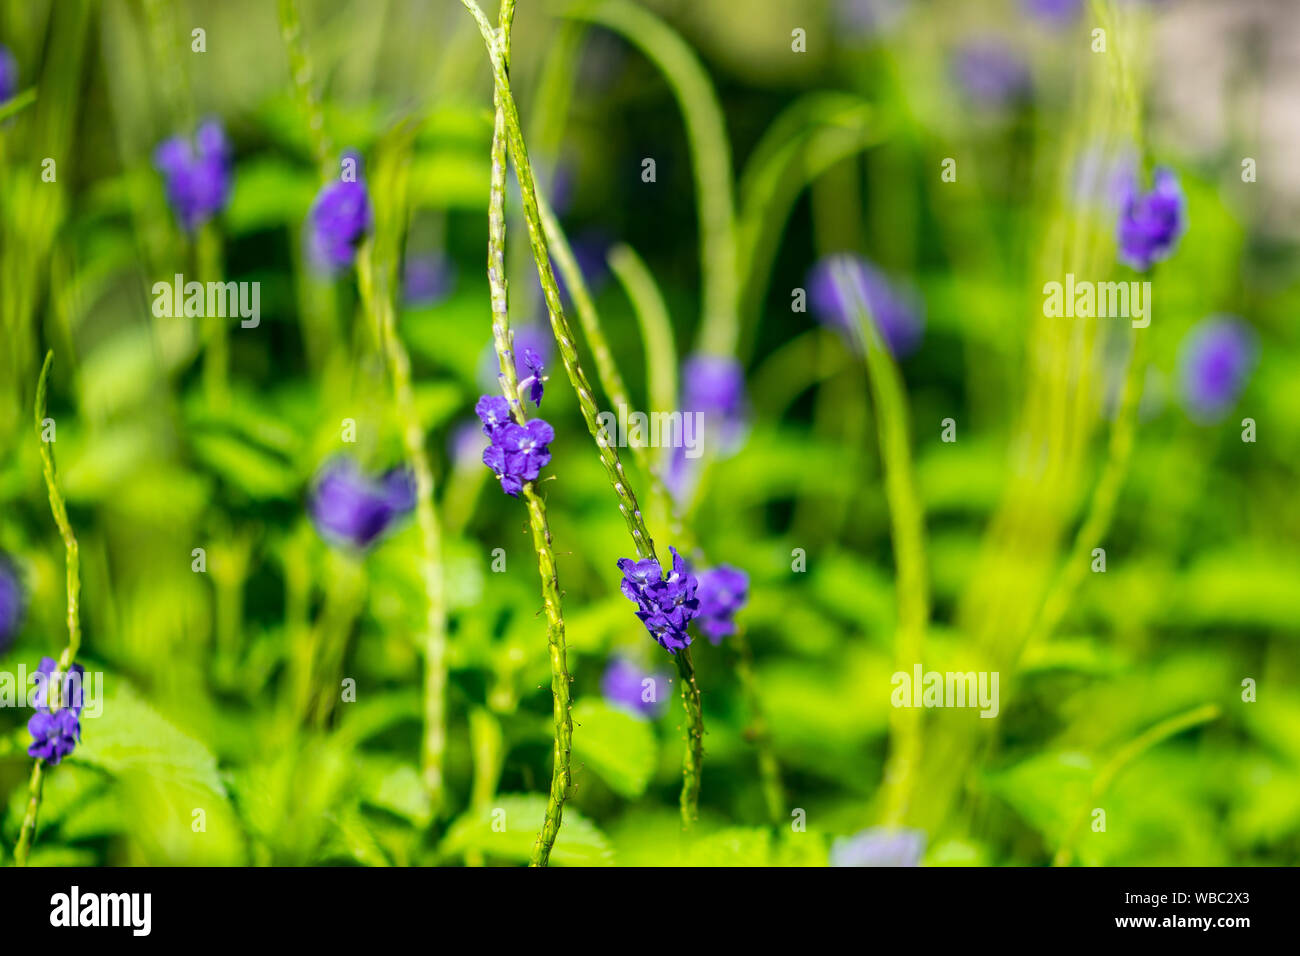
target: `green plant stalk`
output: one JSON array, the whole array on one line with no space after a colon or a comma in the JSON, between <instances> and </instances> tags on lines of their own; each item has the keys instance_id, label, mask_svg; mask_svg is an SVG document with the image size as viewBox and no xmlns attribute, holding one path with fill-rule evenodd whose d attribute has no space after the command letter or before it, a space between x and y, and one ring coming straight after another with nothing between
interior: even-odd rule
<instances>
[{"instance_id":1,"label":"green plant stalk","mask_svg":"<svg viewBox=\"0 0 1300 956\"><path fill-rule=\"evenodd\" d=\"M521 490L528 510L533 543L536 552L546 619L552 682L554 737L552 777L544 820L533 849L530 866L546 867L560 828L571 779L570 765L573 729L562 603L545 502L537 493L532 481ZM489 212L488 272L491 296L493 337L500 368L499 379L515 420L521 425L527 422L520 396L509 323L508 292L505 269L506 226L505 203L507 168L506 122L499 88L495 94L494 132L492 141ZM510 33L515 3L511 0L503 0L500 7L498 35L504 61L508 64Z\"/></svg>"},{"instance_id":2,"label":"green plant stalk","mask_svg":"<svg viewBox=\"0 0 1300 956\"><path fill-rule=\"evenodd\" d=\"M33 86L16 95L0 105L0 122L7 120L25 108L35 103L37 99L38 88Z\"/></svg>"},{"instance_id":3,"label":"green plant stalk","mask_svg":"<svg viewBox=\"0 0 1300 956\"><path fill-rule=\"evenodd\" d=\"M1220 708L1213 704L1206 704L1160 722L1137 737L1119 750L1097 775L1089 792L1088 802L1067 833L1052 862L1052 866L1067 866L1072 858L1074 846L1092 808L1105 794L1117 776L1131 763L1153 747L1185 730L1216 719L1220 714Z\"/></svg>"},{"instance_id":4,"label":"green plant stalk","mask_svg":"<svg viewBox=\"0 0 1300 956\"><path fill-rule=\"evenodd\" d=\"M682 111L691 153L699 209L701 269L704 283L703 314L698 349L709 354L734 355L738 339L738 265L734 195L730 151L723 112L705 69L688 45L659 18L640 7L621 0L604 0L596 3L582 3L565 12L566 17L598 24L617 32L640 49L664 74Z\"/></svg>"},{"instance_id":5,"label":"green plant stalk","mask_svg":"<svg viewBox=\"0 0 1300 956\"><path fill-rule=\"evenodd\" d=\"M297 0L279 0L278 8L281 32L289 63L291 77L300 108L307 123L314 158L323 177L327 177L333 151L326 127L320 99L315 89L312 64L303 41L300 9Z\"/></svg>"},{"instance_id":6,"label":"green plant stalk","mask_svg":"<svg viewBox=\"0 0 1300 956\"><path fill-rule=\"evenodd\" d=\"M42 436L49 375L53 360L53 352L49 351L46 356L38 381L34 406L34 423L42 461L43 473L53 517L65 546L65 572L66 580L68 643L60 656L56 670L56 674L66 674L80 649L81 639L80 610L80 567L78 543L69 521L65 502L58 486L57 471L52 449ZM29 784L29 799L14 852L16 865L23 866L27 864L33 840L43 789L43 759L38 758L34 764ZM50 711L58 710L62 680L51 680L48 685L47 700Z\"/></svg>"},{"instance_id":7,"label":"green plant stalk","mask_svg":"<svg viewBox=\"0 0 1300 956\"><path fill-rule=\"evenodd\" d=\"M640 257L630 245L620 243L611 249L607 258L612 271L622 284L633 305L633 310L640 327L645 347L651 409L656 412L673 410L676 405L678 388L676 369L676 352L672 327L667 307L652 275Z\"/></svg>"},{"instance_id":8,"label":"green plant stalk","mask_svg":"<svg viewBox=\"0 0 1300 956\"><path fill-rule=\"evenodd\" d=\"M446 737L447 639L447 607L442 555L442 533L435 505L433 476L413 391L410 358L397 332L393 298L398 244L404 216L410 141L407 130L390 167L376 162L375 182L391 181L391 188L376 193L392 198L388 208L377 210L375 237L364 245L358 256L358 276L362 299L387 362L406 460L414 475L416 487L416 518L421 540L421 571L427 603L423 641L425 657L425 703L422 769L425 786L436 809L440 809L443 798Z\"/></svg>"},{"instance_id":9,"label":"green plant stalk","mask_svg":"<svg viewBox=\"0 0 1300 956\"><path fill-rule=\"evenodd\" d=\"M750 715L750 725L745 735L754 745L757 750L761 784L765 803L770 822L775 826L781 824L785 818L785 800L779 764L776 758L769 729L761 703L752 652L745 630L741 626L730 639L737 657L736 670Z\"/></svg>"},{"instance_id":10,"label":"green plant stalk","mask_svg":"<svg viewBox=\"0 0 1300 956\"><path fill-rule=\"evenodd\" d=\"M584 419L596 443L600 458L615 492L638 558L655 557L654 546L616 451L600 426L590 386L578 361L574 337L565 317L549 256L546 238L540 217L536 188L516 106L494 30L475 0L461 0L478 24L491 58L497 91L505 118L508 145L519 183L531 247L546 301L551 324L568 377L575 390ZM687 648L674 655L683 684L682 695L688 723L688 744L684 764L682 802L684 824L689 826L697 816L699 784L703 755L703 718L699 691L690 652Z\"/></svg>"},{"instance_id":11,"label":"green plant stalk","mask_svg":"<svg viewBox=\"0 0 1300 956\"><path fill-rule=\"evenodd\" d=\"M229 346L226 319L215 316L207 318L206 343L202 375L204 388L209 403L214 410L223 410L229 405ZM222 259L220 239L212 223L204 225L197 235L195 251L200 280L204 282L220 281L222 269Z\"/></svg>"},{"instance_id":12,"label":"green plant stalk","mask_svg":"<svg viewBox=\"0 0 1300 956\"><path fill-rule=\"evenodd\" d=\"M930 611L924 549L924 518L916 489L905 394L898 368L877 332L869 310L849 276L838 274L835 279L846 301L855 303L857 339L865 355L880 448L895 558L899 627L896 660L900 669L909 670L920 661ZM886 825L899 825L907 813L922 749L921 709L897 708L893 716L894 743L885 773L884 817Z\"/></svg>"}]
</instances>

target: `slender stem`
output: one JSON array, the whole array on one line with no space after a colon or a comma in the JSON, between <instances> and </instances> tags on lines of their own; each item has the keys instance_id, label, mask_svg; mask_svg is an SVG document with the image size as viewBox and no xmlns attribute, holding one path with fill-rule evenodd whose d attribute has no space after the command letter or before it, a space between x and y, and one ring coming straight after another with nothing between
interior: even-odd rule
<instances>
[{"instance_id":1,"label":"slender stem","mask_svg":"<svg viewBox=\"0 0 1300 956\"><path fill-rule=\"evenodd\" d=\"M376 195L389 199L383 208L376 208L376 236L365 244L358 257L358 276L362 299L384 352L392 381L396 415L400 423L406 460L416 479L416 517L421 539L421 570L427 602L424 638L425 659L425 723L422 756L423 781L435 807L440 807L443 796L446 737L447 637L447 603L442 558L442 533L434 501L433 475L413 390L409 355L397 333L393 298L398 244L405 217L405 202L411 140L408 129L396 145L376 161Z\"/></svg>"},{"instance_id":2,"label":"slender stem","mask_svg":"<svg viewBox=\"0 0 1300 956\"><path fill-rule=\"evenodd\" d=\"M211 316L207 318L208 327L205 331L206 346L204 355L203 376L204 389L210 405L215 410L225 409L229 402L229 348L226 318ZM200 282L212 282L220 280L222 269L222 254L220 240L214 226L210 223L203 225L196 238L196 253Z\"/></svg>"},{"instance_id":3,"label":"slender stem","mask_svg":"<svg viewBox=\"0 0 1300 956\"><path fill-rule=\"evenodd\" d=\"M608 253L609 266L622 284L633 305L633 309L642 333L646 355L651 409L656 412L669 412L675 407L677 396L676 351L669 313L661 293L645 263L630 245L618 244Z\"/></svg>"},{"instance_id":4,"label":"slender stem","mask_svg":"<svg viewBox=\"0 0 1300 956\"><path fill-rule=\"evenodd\" d=\"M573 730L562 604L545 503L531 481L523 487L540 578L545 611L552 680L554 739L552 776L544 821L533 849L530 866L547 867L562 821L563 807L570 785L570 762ZM509 324L508 289L505 274L506 220L505 211L507 134L499 87L493 96L496 104L492 145L489 216L488 271L491 296L494 341L500 368L499 379L516 421L524 425L526 417L520 395ZM501 0L498 35L504 61L508 64L511 27L515 5L513 0Z\"/></svg>"},{"instance_id":5,"label":"slender stem","mask_svg":"<svg viewBox=\"0 0 1300 956\"><path fill-rule=\"evenodd\" d=\"M638 558L655 557L654 546L616 450L599 424L591 389L578 360L573 334L565 317L549 254L538 206L538 196L516 106L511 91L505 63L492 26L474 0L461 0L478 24L491 59L499 102L504 114L508 144L519 184L533 255L546 301L550 320L567 375L577 394L581 410L617 497ZM683 680L683 702L687 712L690 738L684 763L682 799L683 819L688 825L697 815L704 732L702 709L689 647L674 655Z\"/></svg>"},{"instance_id":6,"label":"slender stem","mask_svg":"<svg viewBox=\"0 0 1300 956\"><path fill-rule=\"evenodd\" d=\"M303 42L301 19L298 0L279 0L278 8L282 36L289 62L291 77L302 113L307 123L313 154L319 169L327 176L333 150L325 125L323 111L318 93L315 89L312 64Z\"/></svg>"},{"instance_id":7,"label":"slender stem","mask_svg":"<svg viewBox=\"0 0 1300 956\"><path fill-rule=\"evenodd\" d=\"M785 801L779 766L773 747L769 728L761 704L751 648L744 630L740 628L730 640L734 647L737 657L736 669L750 715L750 726L745 736L752 741L758 753L759 770L765 804L771 824L778 825L783 822L785 811Z\"/></svg>"},{"instance_id":8,"label":"slender stem","mask_svg":"<svg viewBox=\"0 0 1300 956\"><path fill-rule=\"evenodd\" d=\"M929 615L929 602L924 550L924 518L915 485L906 401L899 370L877 331L867 305L850 276L836 275L835 282L856 311L856 342L865 354L883 468L895 559L899 626L896 660L899 667L908 671L921 660L922 648ZM894 743L885 774L885 822L891 825L899 825L907 812L921 753L921 711L916 708L896 708L892 716Z\"/></svg>"},{"instance_id":9,"label":"slender stem","mask_svg":"<svg viewBox=\"0 0 1300 956\"><path fill-rule=\"evenodd\" d=\"M1154 746L1190 728L1216 719L1220 714L1220 708L1213 704L1205 704L1179 715L1167 719L1153 726L1120 749L1095 777L1089 792L1088 805L1082 808L1080 814L1067 832L1052 862L1052 866L1065 866L1069 864L1077 838L1094 804L1103 797L1116 777L1131 763Z\"/></svg>"},{"instance_id":10,"label":"slender stem","mask_svg":"<svg viewBox=\"0 0 1300 956\"><path fill-rule=\"evenodd\" d=\"M659 18L639 6L620 0L605 0L591 5L579 5L564 13L568 17L599 24L620 33L627 41L635 45L662 71L682 111L691 152L699 212L701 270L704 279L703 316L699 344L701 351L728 356L735 352L738 335L738 264L731 157L722 108L705 69L689 46Z\"/></svg>"},{"instance_id":11,"label":"slender stem","mask_svg":"<svg viewBox=\"0 0 1300 956\"><path fill-rule=\"evenodd\" d=\"M79 547L69 521L65 502L58 486L56 465L50 444L42 438L49 375L53 360L53 351L47 353L38 381L34 409L34 422L40 449L44 476L52 513L65 547L68 643L61 655L55 673L48 683L47 702L51 714L58 709L62 683L59 675L67 673L81 647L80 607ZM15 863L26 866L33 840L43 789L43 759L37 758L29 783L29 799L15 850Z\"/></svg>"}]
</instances>

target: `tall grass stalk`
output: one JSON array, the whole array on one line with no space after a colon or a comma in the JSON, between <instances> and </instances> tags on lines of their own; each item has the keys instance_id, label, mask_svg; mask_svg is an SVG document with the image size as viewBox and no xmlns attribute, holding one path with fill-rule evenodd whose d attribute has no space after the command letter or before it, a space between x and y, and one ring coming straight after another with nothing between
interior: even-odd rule
<instances>
[{"instance_id":1,"label":"tall grass stalk","mask_svg":"<svg viewBox=\"0 0 1300 956\"><path fill-rule=\"evenodd\" d=\"M856 339L865 356L884 476L895 558L898 611L898 639L895 659L900 670L909 670L920 662L929 613L928 588L924 549L924 519L917 491L910 446L910 431L904 390L899 370L877 331L867 305L858 292L852 277L841 270L834 276L842 297L856 310ZM893 745L885 773L884 817L887 824L901 824L907 813L921 755L922 743L921 708L895 708L892 717Z\"/></svg>"},{"instance_id":2,"label":"tall grass stalk","mask_svg":"<svg viewBox=\"0 0 1300 956\"><path fill-rule=\"evenodd\" d=\"M654 545L615 448L599 424L591 388L578 361L574 336L564 313L549 254L545 232L539 211L538 196L516 105L510 87L508 75L494 29L475 0L461 0L477 23L491 59L497 91L505 118L508 146L517 176L533 255L546 301L552 328L568 378L575 389L582 413L618 501L638 558L655 557ZM681 693L687 717L687 742L681 803L683 823L688 826L697 818L704 729L701 701L689 647L673 655L681 678Z\"/></svg>"},{"instance_id":3,"label":"tall grass stalk","mask_svg":"<svg viewBox=\"0 0 1300 956\"><path fill-rule=\"evenodd\" d=\"M52 514L65 548L65 572L68 642L57 662L56 675L66 674L74 662L81 645L80 600L80 560L78 543L69 521L65 501L59 488L56 466L51 445L43 439L48 380L53 361L53 351L46 354L37 385L34 407L34 424L42 462L43 472ZM43 789L43 759L38 758L34 763L29 784L29 798L14 853L17 866L27 865L34 836ZM61 679L50 679L47 690L47 704L52 713L60 707Z\"/></svg>"},{"instance_id":4,"label":"tall grass stalk","mask_svg":"<svg viewBox=\"0 0 1300 956\"><path fill-rule=\"evenodd\" d=\"M333 147L330 140L319 95L315 87L313 66L303 39L301 12L297 0L279 0L278 9L282 37L289 63L291 77L297 99L308 128L308 135L314 158L323 177L328 177L333 154Z\"/></svg>"},{"instance_id":5,"label":"tall grass stalk","mask_svg":"<svg viewBox=\"0 0 1300 956\"><path fill-rule=\"evenodd\" d=\"M376 205L375 233L358 254L358 278L362 301L387 363L393 389L394 409L400 427L406 461L416 480L416 516L421 542L420 568L426 600L425 626L422 641L425 655L424 730L422 749L422 772L426 789L436 809L442 808L446 743L447 617L446 589L442 556L442 533L434 499L433 474L414 395L409 354L397 332L394 301L400 241L405 222L409 163L414 133L410 127L400 127L378 149L373 180Z\"/></svg>"},{"instance_id":6,"label":"tall grass stalk","mask_svg":"<svg viewBox=\"0 0 1300 956\"><path fill-rule=\"evenodd\" d=\"M597 24L617 32L638 48L662 71L682 111L692 159L699 213L701 273L703 277L703 318L698 345L700 352L723 355L735 354L738 338L738 264L734 191L730 149L722 108L705 69L689 46L659 17L625 0L602 0L594 3L580 3L565 11L567 17Z\"/></svg>"}]
</instances>

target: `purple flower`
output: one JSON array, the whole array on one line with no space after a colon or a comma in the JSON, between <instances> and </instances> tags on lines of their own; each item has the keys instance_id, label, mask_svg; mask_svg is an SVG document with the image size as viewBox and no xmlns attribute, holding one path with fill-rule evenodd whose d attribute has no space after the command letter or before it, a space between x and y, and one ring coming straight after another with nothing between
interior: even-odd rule
<instances>
[{"instance_id":1,"label":"purple flower","mask_svg":"<svg viewBox=\"0 0 1300 956\"><path fill-rule=\"evenodd\" d=\"M24 596L17 570L9 559L0 552L0 652L7 648L16 633L23 614Z\"/></svg>"},{"instance_id":2,"label":"purple flower","mask_svg":"<svg viewBox=\"0 0 1300 956\"><path fill-rule=\"evenodd\" d=\"M37 672L36 685L31 697L31 704L37 711L48 714L52 712L48 704L48 691L56 676L61 677L58 700L61 709L69 709L74 717L79 718L83 705L84 666L73 663L68 671L60 674L57 670L57 660L47 656L41 659Z\"/></svg>"},{"instance_id":3,"label":"purple flower","mask_svg":"<svg viewBox=\"0 0 1300 956\"><path fill-rule=\"evenodd\" d=\"M602 680L602 691L606 700L611 706L637 717L652 718L662 712L667 702L667 697L663 692L669 685L668 678L662 674L645 671L623 657L617 656L611 658Z\"/></svg>"},{"instance_id":4,"label":"purple flower","mask_svg":"<svg viewBox=\"0 0 1300 956\"><path fill-rule=\"evenodd\" d=\"M1082 0L1022 0L1022 6L1030 16L1052 27L1059 28L1070 24L1078 17L1082 4Z\"/></svg>"},{"instance_id":5,"label":"purple flower","mask_svg":"<svg viewBox=\"0 0 1300 956\"><path fill-rule=\"evenodd\" d=\"M309 213L308 238L310 255L317 268L329 273L337 273L352 265L359 246L373 225L373 212L366 185L362 179L329 182L321 188Z\"/></svg>"},{"instance_id":6,"label":"purple flower","mask_svg":"<svg viewBox=\"0 0 1300 956\"><path fill-rule=\"evenodd\" d=\"M863 258L849 253L838 253L823 258L813 267L808 278L809 298L814 315L824 324L847 334L852 342L857 340L857 311L864 304L875 327L894 356L900 358L914 352L921 340L924 324L919 304L911 294L896 287L880 270Z\"/></svg>"},{"instance_id":7,"label":"purple flower","mask_svg":"<svg viewBox=\"0 0 1300 956\"><path fill-rule=\"evenodd\" d=\"M468 420L460 423L451 434L448 444L448 452L456 467L479 461L486 446L483 435L484 431L478 421Z\"/></svg>"},{"instance_id":8,"label":"purple flower","mask_svg":"<svg viewBox=\"0 0 1300 956\"><path fill-rule=\"evenodd\" d=\"M84 668L74 663L66 673L57 673L57 663L53 658L43 657L38 667L36 688L32 696L32 703L36 711L27 726L33 742L28 749L28 755L45 760L55 766L74 750L80 735L79 717L83 706L83 690ZM57 710L50 710L48 694L51 681L61 680Z\"/></svg>"},{"instance_id":9,"label":"purple flower","mask_svg":"<svg viewBox=\"0 0 1300 956\"><path fill-rule=\"evenodd\" d=\"M830 865L834 867L917 867L924 852L926 837L922 831L902 828L874 827L865 830L849 838L837 838L832 845L830 852Z\"/></svg>"},{"instance_id":10,"label":"purple flower","mask_svg":"<svg viewBox=\"0 0 1300 956\"><path fill-rule=\"evenodd\" d=\"M317 479L310 501L310 513L320 534L332 542L362 550L370 547L399 517L413 510L416 498L413 476L405 469L393 469L377 479L363 474L351 459L338 459L328 464Z\"/></svg>"},{"instance_id":11,"label":"purple flower","mask_svg":"<svg viewBox=\"0 0 1300 956\"><path fill-rule=\"evenodd\" d=\"M971 99L979 105L997 108L1005 107L1025 98L1030 88L1030 75L1028 67L1021 56L1001 40L993 37L986 37L969 41L954 54L952 67L957 81Z\"/></svg>"},{"instance_id":12,"label":"purple flower","mask_svg":"<svg viewBox=\"0 0 1300 956\"><path fill-rule=\"evenodd\" d=\"M838 0L834 8L836 26L847 33L864 35L881 34L891 29L900 18L906 5L906 0Z\"/></svg>"},{"instance_id":13,"label":"purple flower","mask_svg":"<svg viewBox=\"0 0 1300 956\"><path fill-rule=\"evenodd\" d=\"M540 407L544 389L544 364L539 354L531 348L525 347L522 354L522 362L529 376L520 383L529 387L528 396L535 406Z\"/></svg>"},{"instance_id":14,"label":"purple flower","mask_svg":"<svg viewBox=\"0 0 1300 956\"><path fill-rule=\"evenodd\" d=\"M522 382L531 374L523 359L524 353L531 351L538 356L544 365L551 361L553 340L549 327L541 323L524 323L512 328L512 354L514 359L517 379ZM493 344L489 343L482 354L478 374L479 385L486 391L503 389L500 380L500 361Z\"/></svg>"},{"instance_id":15,"label":"purple flower","mask_svg":"<svg viewBox=\"0 0 1300 956\"><path fill-rule=\"evenodd\" d=\"M408 256L404 270L403 295L407 306L432 306L446 299L451 293L454 286L455 272L453 261L438 253Z\"/></svg>"},{"instance_id":16,"label":"purple flower","mask_svg":"<svg viewBox=\"0 0 1300 956\"><path fill-rule=\"evenodd\" d=\"M4 46L0 44L0 103L4 103L10 99L17 93L19 80L18 64L11 52Z\"/></svg>"},{"instance_id":17,"label":"purple flower","mask_svg":"<svg viewBox=\"0 0 1300 956\"><path fill-rule=\"evenodd\" d=\"M503 491L512 496L517 496L525 484L538 478L540 471L552 458L548 445L554 438L554 430L545 420L533 419L521 426L511 419L509 403L501 396L481 396L475 410L483 423L483 431L489 437L490 445L483 452L482 459L500 481Z\"/></svg>"},{"instance_id":18,"label":"purple flower","mask_svg":"<svg viewBox=\"0 0 1300 956\"><path fill-rule=\"evenodd\" d=\"M1179 379L1184 402L1191 417L1198 422L1209 424L1222 419L1233 407L1258 359L1258 347L1256 335L1251 327L1238 318L1227 316L1214 316L1200 322L1190 331L1180 347L1179 360Z\"/></svg>"},{"instance_id":19,"label":"purple flower","mask_svg":"<svg viewBox=\"0 0 1300 956\"><path fill-rule=\"evenodd\" d=\"M639 605L636 614L656 641L672 654L692 643L686 626L698 613L700 603L696 596L698 580L675 549L670 548L673 558L673 569L665 576L657 561L651 558L634 561L625 557L616 563L625 575L620 587L624 595Z\"/></svg>"},{"instance_id":20,"label":"purple flower","mask_svg":"<svg viewBox=\"0 0 1300 956\"><path fill-rule=\"evenodd\" d=\"M66 709L61 709L56 714L38 713L28 720L27 729L33 740L27 751L28 755L45 760L55 766L65 757L72 753L79 741L80 729L78 718Z\"/></svg>"},{"instance_id":21,"label":"purple flower","mask_svg":"<svg viewBox=\"0 0 1300 956\"><path fill-rule=\"evenodd\" d=\"M735 615L745 605L748 595L748 575L743 571L727 565L721 565L701 573L698 577L699 610L696 619L697 628L715 645L719 645L724 637L734 634L736 630Z\"/></svg>"},{"instance_id":22,"label":"purple flower","mask_svg":"<svg viewBox=\"0 0 1300 956\"><path fill-rule=\"evenodd\" d=\"M164 176L167 197L182 227L192 233L222 209L229 202L233 176L230 148L221 125L215 120L207 120L199 126L193 140L178 136L164 141L155 150L154 165Z\"/></svg>"},{"instance_id":23,"label":"purple flower","mask_svg":"<svg viewBox=\"0 0 1300 956\"><path fill-rule=\"evenodd\" d=\"M1175 175L1166 168L1156 168L1151 191L1144 193L1137 188L1136 177L1130 178L1123 188L1123 199L1117 227L1117 237L1120 260L1139 271L1145 271L1155 262L1168 258L1187 225L1185 197Z\"/></svg>"}]
</instances>

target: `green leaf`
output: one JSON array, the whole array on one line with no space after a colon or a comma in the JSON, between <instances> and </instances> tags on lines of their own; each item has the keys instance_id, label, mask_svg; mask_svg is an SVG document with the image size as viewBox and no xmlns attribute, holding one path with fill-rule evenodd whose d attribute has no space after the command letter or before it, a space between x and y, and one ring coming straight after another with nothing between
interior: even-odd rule
<instances>
[{"instance_id":1,"label":"green leaf","mask_svg":"<svg viewBox=\"0 0 1300 956\"><path fill-rule=\"evenodd\" d=\"M527 863L546 814L546 797L534 794L498 795L492 806L469 810L451 825L441 847L444 856L461 856L470 851L477 851L492 859L506 862ZM565 807L562 825L550 857L551 864L587 866L613 865L613 854L607 837L575 809Z\"/></svg>"},{"instance_id":2,"label":"green leaf","mask_svg":"<svg viewBox=\"0 0 1300 956\"><path fill-rule=\"evenodd\" d=\"M657 762L657 742L649 723L617 710L598 700L581 700L572 708L572 716L574 724L573 755L575 772L582 764L595 771L615 792L628 799L636 798L644 793Z\"/></svg>"}]
</instances>

